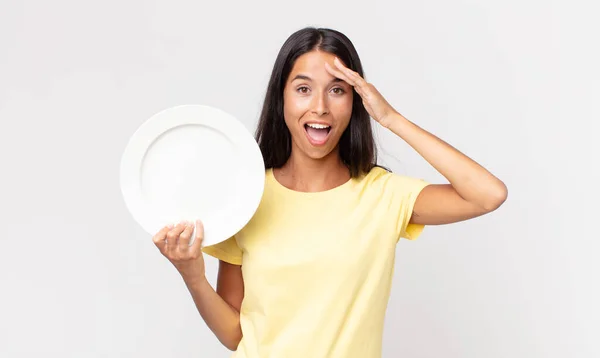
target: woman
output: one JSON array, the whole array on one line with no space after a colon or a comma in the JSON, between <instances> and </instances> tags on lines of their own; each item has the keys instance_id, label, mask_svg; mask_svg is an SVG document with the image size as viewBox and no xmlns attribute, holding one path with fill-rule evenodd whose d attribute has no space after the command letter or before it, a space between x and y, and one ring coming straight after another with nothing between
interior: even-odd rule
<instances>
[{"instance_id":1,"label":"woman","mask_svg":"<svg viewBox=\"0 0 600 358\"><path fill-rule=\"evenodd\" d=\"M266 181L262 201L250 222L234 237L219 244L201 248L202 228L199 220L196 241L188 247L194 223L164 227L152 240L180 272L202 317L221 342L235 352L233 356L255 358L380 357L385 312L390 292L396 244L400 237L415 240L426 225L446 224L473 218L495 210L506 200L507 190L503 182L472 160L438 138L405 118L386 101L373 85L365 81L358 54L349 39L341 33L330 29L305 28L291 35L280 50L273 69L256 134L266 165ZM430 184L418 179L394 174L376 165L375 147L369 117L404 140L448 180L449 184ZM220 259L216 292L206 278L202 251Z\"/></svg>"}]
</instances>

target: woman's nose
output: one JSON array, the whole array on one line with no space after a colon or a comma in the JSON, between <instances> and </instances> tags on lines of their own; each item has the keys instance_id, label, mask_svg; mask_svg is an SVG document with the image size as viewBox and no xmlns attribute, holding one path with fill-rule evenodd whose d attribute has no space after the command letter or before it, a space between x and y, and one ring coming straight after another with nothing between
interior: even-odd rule
<instances>
[{"instance_id":1,"label":"woman's nose","mask_svg":"<svg viewBox=\"0 0 600 358\"><path fill-rule=\"evenodd\" d=\"M313 112L319 116L324 115L329 113L328 105L326 97L326 94L320 94L316 96L315 97L313 105Z\"/></svg>"}]
</instances>

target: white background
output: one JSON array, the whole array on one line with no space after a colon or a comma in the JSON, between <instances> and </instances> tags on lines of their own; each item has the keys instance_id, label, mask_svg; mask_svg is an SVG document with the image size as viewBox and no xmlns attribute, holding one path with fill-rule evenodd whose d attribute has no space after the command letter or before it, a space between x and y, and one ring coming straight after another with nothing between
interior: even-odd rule
<instances>
[{"instance_id":1,"label":"white background","mask_svg":"<svg viewBox=\"0 0 600 358\"><path fill-rule=\"evenodd\" d=\"M599 294L598 172L599 92L598 9L579 1L425 1L303 2L101 1L0 1L0 357L228 357L230 353L220 345L199 316L180 277L126 210L119 187L119 160L129 138L144 121L158 111L178 104L198 103L218 107L238 117L252 133L256 125L271 68L281 45L290 34L307 25L330 27L344 32L358 49L367 77L400 113L460 149L501 178L509 188L509 199L496 213L463 223L428 228L418 241L400 243L384 338L384 357L529 357L598 357L600 329ZM398 172L442 183L444 179L397 136L377 128L378 140L382 150L381 163ZM215 283L217 261L208 257L208 276Z\"/></svg>"}]
</instances>

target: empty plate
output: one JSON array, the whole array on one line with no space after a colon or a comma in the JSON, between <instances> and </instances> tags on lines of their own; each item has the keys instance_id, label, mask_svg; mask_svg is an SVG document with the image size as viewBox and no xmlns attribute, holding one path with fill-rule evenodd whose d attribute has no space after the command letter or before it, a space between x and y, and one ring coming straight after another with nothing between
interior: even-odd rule
<instances>
[{"instance_id":1,"label":"empty plate","mask_svg":"<svg viewBox=\"0 0 600 358\"><path fill-rule=\"evenodd\" d=\"M205 234L203 246L212 245L227 239L242 229L254 214L261 200L264 188L265 170L262 155L256 142L244 125L231 115L219 109L202 105L183 105L170 108L157 113L140 126L130 139L122 156L120 170L120 184L125 203L133 217L145 231L153 235L166 225L186 220L193 221L199 219L203 221Z\"/></svg>"}]
</instances>

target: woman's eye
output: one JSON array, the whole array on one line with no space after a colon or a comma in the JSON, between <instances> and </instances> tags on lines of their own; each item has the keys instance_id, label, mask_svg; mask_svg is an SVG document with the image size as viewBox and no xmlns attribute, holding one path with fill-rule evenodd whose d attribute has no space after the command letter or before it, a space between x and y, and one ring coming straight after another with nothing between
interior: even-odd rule
<instances>
[{"instance_id":1,"label":"woman's eye","mask_svg":"<svg viewBox=\"0 0 600 358\"><path fill-rule=\"evenodd\" d=\"M297 92L304 94L307 94L310 89L309 88L305 86L302 86L297 88ZM337 95L340 95L345 93L345 90L342 88L338 87L332 89L333 93Z\"/></svg>"}]
</instances>

